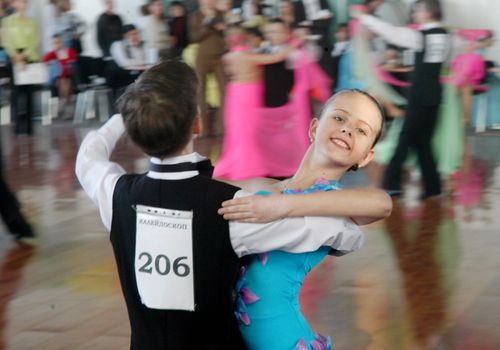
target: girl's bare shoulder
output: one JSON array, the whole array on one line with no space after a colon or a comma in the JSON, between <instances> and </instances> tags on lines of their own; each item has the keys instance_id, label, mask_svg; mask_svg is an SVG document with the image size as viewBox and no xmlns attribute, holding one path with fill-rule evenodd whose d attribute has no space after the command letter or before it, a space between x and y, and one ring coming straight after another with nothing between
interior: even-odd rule
<instances>
[{"instance_id":1,"label":"girl's bare shoulder","mask_svg":"<svg viewBox=\"0 0 500 350\"><path fill-rule=\"evenodd\" d=\"M228 183L241 188L246 191L254 193L262 190L271 192L276 194L280 193L283 187L283 183L278 180L270 178L254 178L252 179L235 181L231 181L219 179L218 180Z\"/></svg>"}]
</instances>

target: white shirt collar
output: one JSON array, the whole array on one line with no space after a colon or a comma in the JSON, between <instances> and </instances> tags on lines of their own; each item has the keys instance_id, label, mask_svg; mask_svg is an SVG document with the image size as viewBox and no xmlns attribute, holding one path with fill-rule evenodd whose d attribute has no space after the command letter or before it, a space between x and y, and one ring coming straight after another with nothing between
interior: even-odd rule
<instances>
[{"instance_id":1,"label":"white shirt collar","mask_svg":"<svg viewBox=\"0 0 500 350\"><path fill-rule=\"evenodd\" d=\"M437 28L439 28L443 26L442 23L438 22L431 22L423 24L422 24L419 29L422 30L427 30Z\"/></svg>"},{"instance_id":2,"label":"white shirt collar","mask_svg":"<svg viewBox=\"0 0 500 350\"><path fill-rule=\"evenodd\" d=\"M169 165L189 162L192 163L196 163L202 161L207 158L195 152L189 154L178 156L162 159L157 158L153 157L149 160L154 164L165 165ZM190 178L198 175L200 171L194 170L179 172L167 173L163 173L152 171L147 172L147 176L154 179L173 180L177 180Z\"/></svg>"}]
</instances>

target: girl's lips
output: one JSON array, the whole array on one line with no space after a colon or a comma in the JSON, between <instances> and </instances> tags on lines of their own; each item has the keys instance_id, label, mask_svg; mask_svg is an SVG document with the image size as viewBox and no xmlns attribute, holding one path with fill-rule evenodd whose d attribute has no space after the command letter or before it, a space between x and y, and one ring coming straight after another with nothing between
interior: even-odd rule
<instances>
[{"instance_id":1,"label":"girl's lips","mask_svg":"<svg viewBox=\"0 0 500 350\"><path fill-rule=\"evenodd\" d=\"M344 149L349 150L351 149L350 145L345 141L339 138L331 138L330 140L336 145Z\"/></svg>"}]
</instances>

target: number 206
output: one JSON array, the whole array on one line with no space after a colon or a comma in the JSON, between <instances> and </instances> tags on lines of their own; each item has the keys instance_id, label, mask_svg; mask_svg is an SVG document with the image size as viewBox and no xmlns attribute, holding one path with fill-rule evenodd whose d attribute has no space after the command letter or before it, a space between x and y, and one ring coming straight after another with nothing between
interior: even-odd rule
<instances>
[{"instance_id":1,"label":"number 206","mask_svg":"<svg viewBox=\"0 0 500 350\"><path fill-rule=\"evenodd\" d=\"M165 276L169 274L172 268L174 274L180 277L185 277L189 275L190 271L189 266L181 261L187 259L187 257L180 257L174 260L172 267L170 260L167 256L163 255L158 255L154 260L154 268L159 275ZM153 257L148 253L144 252L139 255L139 260L141 260L144 256L146 259L145 263L140 267L139 271L144 273L153 274Z\"/></svg>"}]
</instances>

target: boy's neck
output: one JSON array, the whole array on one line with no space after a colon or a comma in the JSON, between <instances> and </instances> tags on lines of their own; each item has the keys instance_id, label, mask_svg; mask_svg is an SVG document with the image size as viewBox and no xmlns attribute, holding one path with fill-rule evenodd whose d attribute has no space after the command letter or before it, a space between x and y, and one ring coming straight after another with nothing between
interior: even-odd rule
<instances>
[{"instance_id":1,"label":"boy's neck","mask_svg":"<svg viewBox=\"0 0 500 350\"><path fill-rule=\"evenodd\" d=\"M167 158L172 158L186 155L194 153L194 143L192 139L191 140L180 152L179 152Z\"/></svg>"},{"instance_id":2,"label":"boy's neck","mask_svg":"<svg viewBox=\"0 0 500 350\"><path fill-rule=\"evenodd\" d=\"M430 19L422 21L421 25L427 25L427 24L439 22L437 19L431 18Z\"/></svg>"}]
</instances>

